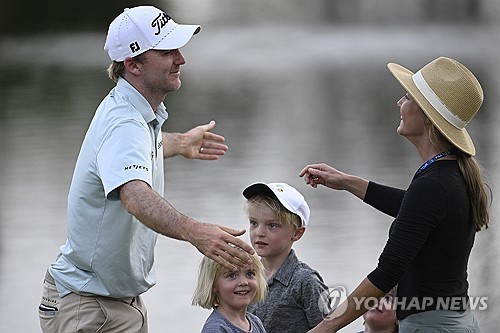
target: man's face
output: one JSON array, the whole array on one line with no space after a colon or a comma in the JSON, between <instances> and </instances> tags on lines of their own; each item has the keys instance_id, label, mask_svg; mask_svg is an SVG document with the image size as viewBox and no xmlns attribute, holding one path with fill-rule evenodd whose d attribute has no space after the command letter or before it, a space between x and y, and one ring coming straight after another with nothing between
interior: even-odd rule
<instances>
[{"instance_id":1,"label":"man's face","mask_svg":"<svg viewBox=\"0 0 500 333\"><path fill-rule=\"evenodd\" d=\"M144 85L149 91L149 93L154 94L165 95L170 92L178 90L181 86L180 73L180 67L187 62L178 48L174 50L149 50L139 57L141 62L138 65L141 71L141 75Z\"/></svg>"}]
</instances>

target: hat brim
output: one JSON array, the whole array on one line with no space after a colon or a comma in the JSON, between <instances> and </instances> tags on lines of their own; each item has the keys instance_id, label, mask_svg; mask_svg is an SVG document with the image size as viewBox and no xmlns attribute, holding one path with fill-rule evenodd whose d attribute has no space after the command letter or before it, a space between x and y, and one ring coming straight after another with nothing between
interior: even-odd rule
<instances>
[{"instance_id":1,"label":"hat brim","mask_svg":"<svg viewBox=\"0 0 500 333\"><path fill-rule=\"evenodd\" d=\"M187 44L192 37L197 34L201 31L201 25L193 25L177 24L175 28L171 31L156 45L151 49L158 50L172 50L180 48Z\"/></svg>"},{"instance_id":2,"label":"hat brim","mask_svg":"<svg viewBox=\"0 0 500 333\"><path fill-rule=\"evenodd\" d=\"M296 210L292 207L284 200L277 195L273 189L266 184L264 183L254 183L246 188L243 192L244 198L249 199L254 196L258 194L262 194L269 195L274 198L278 200L287 210L295 214ZM302 224L305 225L304 222L301 217Z\"/></svg>"},{"instance_id":3,"label":"hat brim","mask_svg":"<svg viewBox=\"0 0 500 333\"><path fill-rule=\"evenodd\" d=\"M256 195L261 195L268 196L274 198L280 202L288 211L300 217L302 227L303 226L307 226L309 219L310 212L309 208L307 204L303 198L304 204L299 205L302 206L305 204L306 208L305 212L304 209L298 209L291 206L285 199L280 196L278 191L269 185L265 183L254 183L243 190L243 196L248 200ZM293 187L292 189L296 191Z\"/></svg>"},{"instance_id":4,"label":"hat brim","mask_svg":"<svg viewBox=\"0 0 500 333\"><path fill-rule=\"evenodd\" d=\"M279 200L276 196L275 194L266 184L262 183L257 183L250 185L246 188L245 188L243 192L243 196L247 199L249 199L254 196L258 194L271 194Z\"/></svg>"},{"instance_id":5,"label":"hat brim","mask_svg":"<svg viewBox=\"0 0 500 333\"><path fill-rule=\"evenodd\" d=\"M387 66L392 74L417 103L423 111L441 133L445 137L456 147L468 155L474 156L476 151L472 140L466 129L458 129L447 121L427 100L419 90L413 81L412 77L414 73L400 65L393 63L389 63Z\"/></svg>"}]
</instances>

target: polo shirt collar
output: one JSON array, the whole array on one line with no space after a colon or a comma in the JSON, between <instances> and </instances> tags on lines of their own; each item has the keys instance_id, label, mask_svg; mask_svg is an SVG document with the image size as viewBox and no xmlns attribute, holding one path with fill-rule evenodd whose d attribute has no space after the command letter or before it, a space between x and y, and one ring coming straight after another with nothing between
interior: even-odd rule
<instances>
[{"instance_id":1,"label":"polo shirt collar","mask_svg":"<svg viewBox=\"0 0 500 333\"><path fill-rule=\"evenodd\" d=\"M129 101L133 106L142 116L147 123L152 123L155 119L161 126L168 117L168 113L165 106L163 102L159 105L155 112L151 107L147 100L127 81L120 77L117 82L116 89L119 93L127 97Z\"/></svg>"},{"instance_id":2,"label":"polo shirt collar","mask_svg":"<svg viewBox=\"0 0 500 333\"><path fill-rule=\"evenodd\" d=\"M292 249L286 260L285 260L281 266L272 278L274 280L276 280L283 284L283 285L288 286L292 278L293 274L296 268L300 263L300 262L295 254L294 250Z\"/></svg>"}]
</instances>

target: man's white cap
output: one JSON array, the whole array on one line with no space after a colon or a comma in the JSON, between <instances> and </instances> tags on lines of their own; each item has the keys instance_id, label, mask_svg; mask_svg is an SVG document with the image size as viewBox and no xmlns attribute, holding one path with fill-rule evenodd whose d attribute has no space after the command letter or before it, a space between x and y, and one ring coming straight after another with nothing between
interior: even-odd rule
<instances>
[{"instance_id":1,"label":"man's white cap","mask_svg":"<svg viewBox=\"0 0 500 333\"><path fill-rule=\"evenodd\" d=\"M201 25L181 25L176 23L169 15L157 8L152 6L140 6L132 8L127 8L117 17L110 24L104 48L108 53L111 60L119 62L123 61L127 58L136 56L151 49L160 50L170 50L177 49L183 46L190 40L193 35L198 33L201 29Z\"/></svg>"},{"instance_id":2,"label":"man's white cap","mask_svg":"<svg viewBox=\"0 0 500 333\"><path fill-rule=\"evenodd\" d=\"M282 205L289 211L299 216L302 222L302 226L306 226L308 224L310 216L310 209L302 194L293 187L285 183L255 183L244 189L243 196L248 199L257 194L263 194L272 195L277 198Z\"/></svg>"}]
</instances>

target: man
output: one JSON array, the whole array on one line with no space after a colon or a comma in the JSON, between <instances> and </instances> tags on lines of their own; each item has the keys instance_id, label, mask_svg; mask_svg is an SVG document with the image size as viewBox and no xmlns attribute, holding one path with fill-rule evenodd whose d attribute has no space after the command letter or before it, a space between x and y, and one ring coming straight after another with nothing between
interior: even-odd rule
<instances>
[{"instance_id":1,"label":"man","mask_svg":"<svg viewBox=\"0 0 500 333\"><path fill-rule=\"evenodd\" d=\"M110 25L105 47L112 61L107 74L118 83L100 104L85 136L75 168L68 199L68 237L55 261L47 271L39 313L42 330L46 332L147 332L146 310L140 296L156 283L153 265L157 233L176 239L187 241L208 257L230 269L247 266L252 263L248 253L253 253L252 248L238 238L244 231L199 222L180 213L163 198L164 180L163 158L179 155L193 159L216 160L228 150L223 137L210 132L215 126L215 121L196 127L185 133L162 133L161 126L168 116L163 101L167 94L180 88L180 69L185 60L179 49L189 41L192 36L200 31L200 25L178 25L165 13L153 6L141 6L124 10Z\"/></svg>"}]
</instances>

